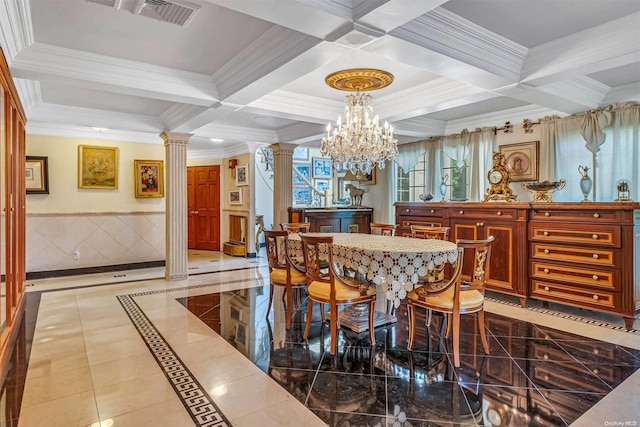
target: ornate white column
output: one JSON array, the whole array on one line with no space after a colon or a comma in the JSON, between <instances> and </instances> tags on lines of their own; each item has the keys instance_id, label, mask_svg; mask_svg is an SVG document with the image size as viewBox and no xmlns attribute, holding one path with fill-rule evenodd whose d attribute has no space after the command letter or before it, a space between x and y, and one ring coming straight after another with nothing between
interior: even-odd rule
<instances>
[{"instance_id":1,"label":"ornate white column","mask_svg":"<svg viewBox=\"0 0 640 427\"><path fill-rule=\"evenodd\" d=\"M273 151L274 159L274 229L280 229L277 225L284 222L288 222L288 213L287 208L291 206L293 201L292 192L293 150L297 147L295 144L278 143L270 146Z\"/></svg>"},{"instance_id":2,"label":"ornate white column","mask_svg":"<svg viewBox=\"0 0 640 427\"><path fill-rule=\"evenodd\" d=\"M159 136L164 140L166 165L165 224L165 240L166 256L165 279L170 280L182 280L188 278L188 232L187 199L187 149L188 141L192 134L171 132L164 132Z\"/></svg>"}]
</instances>

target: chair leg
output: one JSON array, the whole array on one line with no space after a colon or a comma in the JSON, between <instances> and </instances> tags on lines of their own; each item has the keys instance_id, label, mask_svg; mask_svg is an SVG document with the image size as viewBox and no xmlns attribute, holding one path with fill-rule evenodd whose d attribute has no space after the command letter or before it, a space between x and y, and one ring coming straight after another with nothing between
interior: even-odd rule
<instances>
[{"instance_id":1,"label":"chair leg","mask_svg":"<svg viewBox=\"0 0 640 427\"><path fill-rule=\"evenodd\" d=\"M307 339L310 331L311 322L313 309L313 301L312 299L308 297L308 309L306 326L305 331L303 336L306 340Z\"/></svg>"},{"instance_id":2,"label":"chair leg","mask_svg":"<svg viewBox=\"0 0 640 427\"><path fill-rule=\"evenodd\" d=\"M414 343L416 325L415 324L415 308L413 304L409 303L407 305L409 326L408 324L408 344L407 346L408 350L412 350Z\"/></svg>"},{"instance_id":3,"label":"chair leg","mask_svg":"<svg viewBox=\"0 0 640 427\"><path fill-rule=\"evenodd\" d=\"M270 284L270 289L268 307L266 313L266 317L268 317L270 312L270 309L272 304L274 293L274 285L272 284Z\"/></svg>"},{"instance_id":4,"label":"chair leg","mask_svg":"<svg viewBox=\"0 0 640 427\"><path fill-rule=\"evenodd\" d=\"M375 312L375 306L373 301L370 301L368 305L369 311L369 333L370 341L372 346L375 346L375 332L374 328Z\"/></svg>"},{"instance_id":5,"label":"chair leg","mask_svg":"<svg viewBox=\"0 0 640 427\"><path fill-rule=\"evenodd\" d=\"M289 285L288 287L285 287L286 301L286 330L290 329L292 312L292 291Z\"/></svg>"},{"instance_id":6,"label":"chair leg","mask_svg":"<svg viewBox=\"0 0 640 427\"><path fill-rule=\"evenodd\" d=\"M478 318L478 322L480 334L482 341L485 353L489 355L490 351L486 335L484 321L484 311L482 308L477 314Z\"/></svg>"},{"instance_id":7,"label":"chair leg","mask_svg":"<svg viewBox=\"0 0 640 427\"><path fill-rule=\"evenodd\" d=\"M450 316L452 317L452 321L453 337L452 336L453 346L454 365L456 368L460 367L459 341L460 329L460 313L452 313Z\"/></svg>"},{"instance_id":8,"label":"chair leg","mask_svg":"<svg viewBox=\"0 0 640 427\"><path fill-rule=\"evenodd\" d=\"M335 355L337 348L337 340L338 318L338 310L337 306L331 306L330 319L331 344L330 351L331 355Z\"/></svg>"}]
</instances>

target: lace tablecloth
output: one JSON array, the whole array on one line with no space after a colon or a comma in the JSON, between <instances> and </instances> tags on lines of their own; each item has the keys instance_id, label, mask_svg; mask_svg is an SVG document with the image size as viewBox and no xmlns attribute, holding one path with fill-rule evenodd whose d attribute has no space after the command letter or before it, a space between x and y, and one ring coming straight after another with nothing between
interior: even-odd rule
<instances>
[{"instance_id":1,"label":"lace tablecloth","mask_svg":"<svg viewBox=\"0 0 640 427\"><path fill-rule=\"evenodd\" d=\"M334 262L341 264L364 275L370 282L374 283L386 293L387 299L393 302L396 308L418 281L420 276L425 276L427 271L444 262L453 263L457 258L457 245L448 241L419 239L404 237L375 235L352 233L307 233L312 236L334 236ZM293 257L302 258L302 248L300 235L290 234L288 240L288 248Z\"/></svg>"}]
</instances>

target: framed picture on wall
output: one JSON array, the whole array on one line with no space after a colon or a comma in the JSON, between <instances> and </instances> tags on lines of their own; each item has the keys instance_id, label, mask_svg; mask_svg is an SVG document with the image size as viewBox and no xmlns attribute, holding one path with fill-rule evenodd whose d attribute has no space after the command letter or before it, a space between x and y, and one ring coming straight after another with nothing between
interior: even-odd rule
<instances>
[{"instance_id":1,"label":"framed picture on wall","mask_svg":"<svg viewBox=\"0 0 640 427\"><path fill-rule=\"evenodd\" d=\"M326 179L332 179L332 163L331 159L325 158L315 158L315 156L312 160L312 166L313 178Z\"/></svg>"},{"instance_id":2,"label":"framed picture on wall","mask_svg":"<svg viewBox=\"0 0 640 427\"><path fill-rule=\"evenodd\" d=\"M376 184L377 172L377 167L374 167L371 172L371 173L367 174L363 173L363 175L360 181L361 184L370 185L374 185Z\"/></svg>"},{"instance_id":3,"label":"framed picture on wall","mask_svg":"<svg viewBox=\"0 0 640 427\"><path fill-rule=\"evenodd\" d=\"M118 189L118 148L114 147L79 145L78 160L78 188L87 189Z\"/></svg>"},{"instance_id":4,"label":"framed picture on wall","mask_svg":"<svg viewBox=\"0 0 640 427\"><path fill-rule=\"evenodd\" d=\"M26 156L25 170L26 188L26 194L49 194L48 171L48 157L40 156Z\"/></svg>"},{"instance_id":5,"label":"framed picture on wall","mask_svg":"<svg viewBox=\"0 0 640 427\"><path fill-rule=\"evenodd\" d=\"M294 162L295 161L308 162L309 160L309 148L307 147L296 147L294 150L292 158Z\"/></svg>"},{"instance_id":6,"label":"framed picture on wall","mask_svg":"<svg viewBox=\"0 0 640 427\"><path fill-rule=\"evenodd\" d=\"M292 180L293 194L293 204L306 204L310 203L311 196L311 192L310 188L300 175L310 181L311 179L311 164L294 164L294 167L300 174L293 172Z\"/></svg>"},{"instance_id":7,"label":"framed picture on wall","mask_svg":"<svg viewBox=\"0 0 640 427\"><path fill-rule=\"evenodd\" d=\"M511 176L511 181L538 181L538 149L539 141L531 141L522 143L503 145L499 147L501 155L502 153L506 160L506 167Z\"/></svg>"},{"instance_id":8,"label":"framed picture on wall","mask_svg":"<svg viewBox=\"0 0 640 427\"><path fill-rule=\"evenodd\" d=\"M232 205L241 205L242 203L242 189L235 189L229 191L229 204Z\"/></svg>"},{"instance_id":9,"label":"framed picture on wall","mask_svg":"<svg viewBox=\"0 0 640 427\"><path fill-rule=\"evenodd\" d=\"M236 185L239 186L244 186L249 185L248 166L249 165L239 165L241 166L236 166L235 171L236 169Z\"/></svg>"},{"instance_id":10,"label":"framed picture on wall","mask_svg":"<svg viewBox=\"0 0 640 427\"><path fill-rule=\"evenodd\" d=\"M135 198L160 198L164 197L164 191L163 160L134 160Z\"/></svg>"}]
</instances>

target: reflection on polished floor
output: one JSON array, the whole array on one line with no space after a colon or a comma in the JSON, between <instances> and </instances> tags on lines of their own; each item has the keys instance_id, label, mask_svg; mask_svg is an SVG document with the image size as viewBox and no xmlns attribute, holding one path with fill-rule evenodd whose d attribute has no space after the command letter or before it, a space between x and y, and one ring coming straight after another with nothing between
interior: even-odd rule
<instances>
[{"instance_id":1,"label":"reflection on polished floor","mask_svg":"<svg viewBox=\"0 0 640 427\"><path fill-rule=\"evenodd\" d=\"M640 331L625 332L619 319L554 305L547 308L533 302L527 309L493 295L486 308L491 354L484 356L474 330L473 317L463 325L461 369L453 371L447 347L438 338L437 318L428 333L424 327L413 352L406 351L406 315L401 305L396 324L376 328L376 347L369 347L367 333L358 335L342 329L337 357L328 355L329 329L316 318L308 342L302 339L306 305L300 307L290 330L286 331L281 295L277 295L269 319L265 319L268 296L268 270L264 259L233 258L217 252L190 252L189 280L168 282L162 278L163 268L29 282L26 314L0 398L0 426L222 426L442 426L465 425L504 426L605 426L615 422L640 424Z\"/></svg>"}]
</instances>

